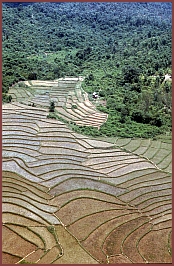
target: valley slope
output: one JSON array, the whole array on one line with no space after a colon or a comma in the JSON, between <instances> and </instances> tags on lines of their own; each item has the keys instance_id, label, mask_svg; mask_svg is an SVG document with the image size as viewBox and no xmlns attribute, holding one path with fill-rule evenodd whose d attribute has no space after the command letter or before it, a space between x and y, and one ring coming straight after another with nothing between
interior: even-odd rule
<instances>
[{"instance_id":1,"label":"valley slope","mask_svg":"<svg viewBox=\"0 0 174 266\"><path fill-rule=\"evenodd\" d=\"M10 88L9 93L12 97L12 102L3 105L3 175L2 179L3 193L2 219L3 223L3 240L2 244L4 264L34 263L39 264L63 264L67 263L80 264L151 263L171 263L171 221L172 217L171 208L172 201L171 180L171 145L161 140L143 139L115 139L114 143L105 140L93 139L73 131L71 123L79 124L80 120L85 124L97 122L96 128L107 119L107 115L96 110L79 85L80 78L68 77L54 81L28 81L16 84L14 88ZM48 118L49 110L49 103L54 99L56 112L65 122L55 119Z\"/></svg>"}]
</instances>

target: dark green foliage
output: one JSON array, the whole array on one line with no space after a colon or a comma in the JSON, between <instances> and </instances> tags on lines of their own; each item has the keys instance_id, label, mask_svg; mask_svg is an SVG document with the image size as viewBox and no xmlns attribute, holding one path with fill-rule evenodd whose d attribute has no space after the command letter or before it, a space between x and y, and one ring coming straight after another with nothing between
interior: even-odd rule
<instances>
[{"instance_id":1,"label":"dark green foliage","mask_svg":"<svg viewBox=\"0 0 174 266\"><path fill-rule=\"evenodd\" d=\"M137 83L139 79L140 71L140 70L136 68L131 66L126 66L128 67L124 68L122 72L123 72L124 83Z\"/></svg>"},{"instance_id":2,"label":"dark green foliage","mask_svg":"<svg viewBox=\"0 0 174 266\"><path fill-rule=\"evenodd\" d=\"M2 95L2 99L3 103L10 103L12 99L12 96L10 95L8 95L4 93Z\"/></svg>"},{"instance_id":3,"label":"dark green foliage","mask_svg":"<svg viewBox=\"0 0 174 266\"><path fill-rule=\"evenodd\" d=\"M47 118L53 119L57 119L57 117L55 113L49 113L47 116Z\"/></svg>"},{"instance_id":4,"label":"dark green foliage","mask_svg":"<svg viewBox=\"0 0 174 266\"><path fill-rule=\"evenodd\" d=\"M144 118L142 112L143 111L133 111L131 118L132 120L138 122L139 123L143 123Z\"/></svg>"},{"instance_id":5,"label":"dark green foliage","mask_svg":"<svg viewBox=\"0 0 174 266\"><path fill-rule=\"evenodd\" d=\"M77 76L81 75L86 77L82 87L88 92L90 100L92 100L92 94L95 90L102 99L106 101L106 106L98 106L100 110L109 113L108 121L98 130L89 128L76 128L76 130L94 135L121 136L139 136L146 137L171 130L171 102L172 90L171 81L164 81L164 74L171 74L171 2L158 2L144 3L132 2L128 3L114 2L110 3L104 2L89 2L81 3L75 2L37 3L7 3L2 4L3 19L2 24L3 80L2 89L4 102L10 102L11 99L7 96L8 88L19 81L30 79L52 80L65 76ZM54 106L50 112L54 113Z\"/></svg>"},{"instance_id":6,"label":"dark green foliage","mask_svg":"<svg viewBox=\"0 0 174 266\"><path fill-rule=\"evenodd\" d=\"M73 109L77 109L77 105L72 105L71 109L72 108Z\"/></svg>"},{"instance_id":7,"label":"dark green foliage","mask_svg":"<svg viewBox=\"0 0 174 266\"><path fill-rule=\"evenodd\" d=\"M87 78L89 81L94 81L94 79L95 79L93 74L91 72Z\"/></svg>"},{"instance_id":8,"label":"dark green foliage","mask_svg":"<svg viewBox=\"0 0 174 266\"><path fill-rule=\"evenodd\" d=\"M55 232L55 230L53 226L47 226L48 231L52 234L56 233Z\"/></svg>"},{"instance_id":9,"label":"dark green foliage","mask_svg":"<svg viewBox=\"0 0 174 266\"><path fill-rule=\"evenodd\" d=\"M76 57L80 59L83 59L84 61L88 59L90 56L90 52L91 54L92 48L90 47L88 47L82 50L80 50L76 53Z\"/></svg>"},{"instance_id":10,"label":"dark green foliage","mask_svg":"<svg viewBox=\"0 0 174 266\"><path fill-rule=\"evenodd\" d=\"M65 124L69 124L67 120L66 120L60 116L59 116L57 112L56 111L53 113L49 113L47 116L47 118L58 120L64 122Z\"/></svg>"},{"instance_id":11,"label":"dark green foliage","mask_svg":"<svg viewBox=\"0 0 174 266\"><path fill-rule=\"evenodd\" d=\"M71 127L73 128L72 129L77 132L82 134L86 134L84 135L90 136L97 137L102 135L100 131L96 128L88 126L82 126L75 125Z\"/></svg>"},{"instance_id":12,"label":"dark green foliage","mask_svg":"<svg viewBox=\"0 0 174 266\"><path fill-rule=\"evenodd\" d=\"M29 72L28 79L29 80L37 80L37 74L34 72L30 73Z\"/></svg>"},{"instance_id":13,"label":"dark green foliage","mask_svg":"<svg viewBox=\"0 0 174 266\"><path fill-rule=\"evenodd\" d=\"M50 104L49 108L49 112L54 112L55 110L55 105L54 101L51 101Z\"/></svg>"}]
</instances>

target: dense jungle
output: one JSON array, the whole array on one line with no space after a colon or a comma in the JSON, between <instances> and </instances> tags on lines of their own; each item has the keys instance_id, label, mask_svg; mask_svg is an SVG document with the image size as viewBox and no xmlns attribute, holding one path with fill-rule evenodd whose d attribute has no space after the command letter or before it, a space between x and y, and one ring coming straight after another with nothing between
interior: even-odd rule
<instances>
[{"instance_id":1,"label":"dense jungle","mask_svg":"<svg viewBox=\"0 0 174 266\"><path fill-rule=\"evenodd\" d=\"M172 111L171 100L172 94L171 71L171 50L172 4L168 2L139 3L99 2L83 2L29 3L4 3L2 5L2 27L3 83L2 90L4 103L11 101L11 97L7 94L10 87L19 81L32 80L53 80L67 76L85 76L82 87L88 94L90 100L97 105L98 110L108 114L108 119L99 129L91 127L80 126L74 125L73 129L78 132L93 136L124 137L132 137L155 138L157 135L171 131L171 117ZM92 99L94 91L100 96L96 99Z\"/></svg>"}]
</instances>

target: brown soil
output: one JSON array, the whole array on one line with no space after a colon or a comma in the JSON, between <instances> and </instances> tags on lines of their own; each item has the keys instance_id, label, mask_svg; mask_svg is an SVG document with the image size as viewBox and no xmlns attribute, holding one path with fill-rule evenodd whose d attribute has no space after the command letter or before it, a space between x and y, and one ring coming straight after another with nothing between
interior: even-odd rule
<instances>
[{"instance_id":1,"label":"brown soil","mask_svg":"<svg viewBox=\"0 0 174 266\"><path fill-rule=\"evenodd\" d=\"M56 259L57 259L58 255L59 257L60 251L58 248L59 247L54 246L56 247L54 247L45 254L38 262L40 264L49 264Z\"/></svg>"},{"instance_id":2,"label":"brown soil","mask_svg":"<svg viewBox=\"0 0 174 266\"><path fill-rule=\"evenodd\" d=\"M143 223L148 221L148 219L144 217L138 217L138 218L128 221L125 222L114 229L106 239L103 246L103 250L105 253L106 254L110 256L113 255L120 254L122 250L122 245L123 241L127 236L128 235Z\"/></svg>"},{"instance_id":3,"label":"brown soil","mask_svg":"<svg viewBox=\"0 0 174 266\"><path fill-rule=\"evenodd\" d=\"M27 228L23 226L12 225L8 225L8 228L12 230L17 233L17 234L25 239L26 239L37 246L37 247L42 248L44 248L44 243L38 235L37 235Z\"/></svg>"},{"instance_id":4,"label":"brown soil","mask_svg":"<svg viewBox=\"0 0 174 266\"><path fill-rule=\"evenodd\" d=\"M153 231L152 231L145 235L141 240L138 246L139 252L146 258L149 263L172 263L172 258L168 250L168 237L171 230L172 229L164 229L162 230L157 231L159 232Z\"/></svg>"},{"instance_id":5,"label":"brown soil","mask_svg":"<svg viewBox=\"0 0 174 266\"><path fill-rule=\"evenodd\" d=\"M116 218L116 217L130 213L131 212L120 207L120 210L111 210L107 211L105 210L99 213L93 214L90 215L81 219L69 226L68 225L68 230L80 240L84 240L83 239L88 237L88 236L93 230L97 229L97 227L111 219Z\"/></svg>"},{"instance_id":6,"label":"brown soil","mask_svg":"<svg viewBox=\"0 0 174 266\"><path fill-rule=\"evenodd\" d=\"M130 234L125 238L123 243L122 246L123 254L124 254L135 263L145 263L145 261L141 255L139 253L137 248L137 244L138 242L144 234L145 234L152 228L152 224L148 223L146 223L146 219L144 219L145 224L140 225L135 231L130 232Z\"/></svg>"},{"instance_id":7,"label":"brown soil","mask_svg":"<svg viewBox=\"0 0 174 266\"><path fill-rule=\"evenodd\" d=\"M15 256L14 256L10 254L3 252L2 253L2 264L15 264L22 258Z\"/></svg>"},{"instance_id":8,"label":"brown soil","mask_svg":"<svg viewBox=\"0 0 174 266\"><path fill-rule=\"evenodd\" d=\"M72 235L67 232L63 227L59 225L60 226L56 226L56 231L58 236L59 242L60 242L63 249L63 256L61 257L52 264L70 264L68 263L75 264L98 264L98 262L94 259L83 249Z\"/></svg>"},{"instance_id":9,"label":"brown soil","mask_svg":"<svg viewBox=\"0 0 174 266\"><path fill-rule=\"evenodd\" d=\"M167 220L154 225L153 228L153 230L159 230L163 229L172 228L172 220L171 219L172 219L172 215L171 214L171 218L170 220Z\"/></svg>"},{"instance_id":10,"label":"brown soil","mask_svg":"<svg viewBox=\"0 0 174 266\"><path fill-rule=\"evenodd\" d=\"M2 233L2 243L3 251L21 257L23 257L35 250L37 249L37 246L25 240L17 234L12 231L9 229L3 226Z\"/></svg>"},{"instance_id":11,"label":"brown soil","mask_svg":"<svg viewBox=\"0 0 174 266\"><path fill-rule=\"evenodd\" d=\"M129 260L130 259L121 254L115 256L109 257L109 264L130 264L133 263Z\"/></svg>"},{"instance_id":12,"label":"brown soil","mask_svg":"<svg viewBox=\"0 0 174 266\"><path fill-rule=\"evenodd\" d=\"M61 206L66 203L70 200L72 200L78 198L84 197L96 199L105 201L106 202L111 202L117 204L121 204L123 207L125 204L117 198L111 195L109 195L105 193L89 190L76 190L74 191L65 193L50 200L50 203L57 206Z\"/></svg>"},{"instance_id":13,"label":"brown soil","mask_svg":"<svg viewBox=\"0 0 174 266\"><path fill-rule=\"evenodd\" d=\"M133 219L134 218L138 217L138 214L127 214L129 215L124 215L118 218L118 217L108 222L107 222L99 227L92 233L90 234L86 240L81 242L84 247L95 257L102 263L106 264L107 260L106 259L106 255L102 250L102 246L105 240L107 235L111 233L115 228L125 222L125 220Z\"/></svg>"},{"instance_id":14,"label":"brown soil","mask_svg":"<svg viewBox=\"0 0 174 266\"><path fill-rule=\"evenodd\" d=\"M86 199L80 198L82 199L78 199L74 200L60 209L56 214L63 222L67 225L72 223L78 219L83 217L84 216L92 214L96 212L107 210L109 210L117 208L117 205L112 203L103 202L98 200L85 198ZM90 209L89 207L90 205Z\"/></svg>"},{"instance_id":15,"label":"brown soil","mask_svg":"<svg viewBox=\"0 0 174 266\"><path fill-rule=\"evenodd\" d=\"M31 264L32 263L36 263L40 258L41 257L44 255L44 251L40 249L38 249L38 250L26 257L25 260L26 261Z\"/></svg>"},{"instance_id":16,"label":"brown soil","mask_svg":"<svg viewBox=\"0 0 174 266\"><path fill-rule=\"evenodd\" d=\"M165 222L171 222L172 224L172 210L170 210L170 212L163 214L165 213L160 214L156 214L158 215L152 217L152 223L155 225L160 227L162 223L163 224ZM171 226L170 227L171 229Z\"/></svg>"},{"instance_id":17,"label":"brown soil","mask_svg":"<svg viewBox=\"0 0 174 266\"><path fill-rule=\"evenodd\" d=\"M33 231L40 235L42 238L45 244L45 248L46 250L50 249L56 245L56 241L53 234L49 232L47 228L44 226L40 227L33 227L31 228L32 230Z\"/></svg>"}]
</instances>

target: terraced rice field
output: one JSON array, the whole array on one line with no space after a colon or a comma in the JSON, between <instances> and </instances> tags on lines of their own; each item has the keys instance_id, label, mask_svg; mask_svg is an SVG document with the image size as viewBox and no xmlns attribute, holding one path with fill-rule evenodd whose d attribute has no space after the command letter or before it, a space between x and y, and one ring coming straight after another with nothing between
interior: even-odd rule
<instances>
[{"instance_id":1,"label":"terraced rice field","mask_svg":"<svg viewBox=\"0 0 174 266\"><path fill-rule=\"evenodd\" d=\"M9 93L12 97L12 101L16 101L25 104L33 106L44 108L48 108L51 101L54 101L56 108L57 113L58 111L59 116L63 118L68 121L72 121L78 125L87 126L91 126L99 128L107 119L107 114L98 111L94 105L90 102L88 98L88 94L82 89L81 84L84 78L82 77L77 78L69 77L61 78L57 80L53 81L41 81L37 80L21 82L10 88Z\"/></svg>"},{"instance_id":2,"label":"terraced rice field","mask_svg":"<svg viewBox=\"0 0 174 266\"><path fill-rule=\"evenodd\" d=\"M156 140L146 139L148 140L142 139L133 139L129 138L125 139L124 138L110 139L110 142L127 151L135 154L153 162L158 168L165 171L166 172L172 173L172 142L170 136L169 136L168 140L159 140L161 139Z\"/></svg>"},{"instance_id":3,"label":"terraced rice field","mask_svg":"<svg viewBox=\"0 0 174 266\"><path fill-rule=\"evenodd\" d=\"M18 264L22 263L51 264L106 264L129 263L171 263L172 210L171 169L171 147L161 141L143 140L119 139L114 143L99 140L95 140L73 132L62 122L46 118L49 111L40 97L41 104L33 107L29 106L24 96L19 104L17 101L3 105L3 175L2 179L3 191L2 219L3 223L2 236L3 264ZM42 86L45 91L45 83L35 81L28 89L34 90L32 86Z\"/></svg>"}]
</instances>

